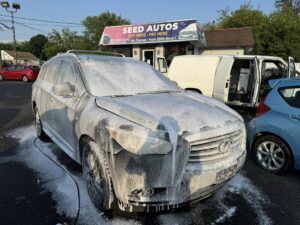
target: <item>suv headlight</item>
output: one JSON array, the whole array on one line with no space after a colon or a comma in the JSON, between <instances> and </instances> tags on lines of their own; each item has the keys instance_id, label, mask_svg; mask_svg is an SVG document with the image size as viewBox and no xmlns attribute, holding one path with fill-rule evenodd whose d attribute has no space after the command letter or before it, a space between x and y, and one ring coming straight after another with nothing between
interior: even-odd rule
<instances>
[{"instance_id":1,"label":"suv headlight","mask_svg":"<svg viewBox=\"0 0 300 225\"><path fill-rule=\"evenodd\" d=\"M166 154L170 152L172 150L173 146L170 142L167 141L156 137L148 136L150 135L146 132L131 130L120 129L120 128L107 127L106 129L114 140L123 148L128 151L135 154Z\"/></svg>"}]
</instances>

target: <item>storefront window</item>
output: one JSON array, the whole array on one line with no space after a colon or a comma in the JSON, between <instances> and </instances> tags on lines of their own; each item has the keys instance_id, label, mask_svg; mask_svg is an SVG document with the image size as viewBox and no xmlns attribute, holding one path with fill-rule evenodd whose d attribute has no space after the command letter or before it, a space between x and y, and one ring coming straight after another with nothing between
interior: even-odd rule
<instances>
[{"instance_id":1,"label":"storefront window","mask_svg":"<svg viewBox=\"0 0 300 225\"><path fill-rule=\"evenodd\" d=\"M186 50L187 44L185 43L183 44L179 43L176 43L172 44L168 44L164 45L165 49L165 56L168 66L172 63L171 62L175 56L182 55L186 55Z\"/></svg>"},{"instance_id":2,"label":"storefront window","mask_svg":"<svg viewBox=\"0 0 300 225\"><path fill-rule=\"evenodd\" d=\"M125 55L127 57L132 57L132 50L130 46L121 47L117 46L119 47L115 47L113 48L115 53L117 53Z\"/></svg>"}]
</instances>

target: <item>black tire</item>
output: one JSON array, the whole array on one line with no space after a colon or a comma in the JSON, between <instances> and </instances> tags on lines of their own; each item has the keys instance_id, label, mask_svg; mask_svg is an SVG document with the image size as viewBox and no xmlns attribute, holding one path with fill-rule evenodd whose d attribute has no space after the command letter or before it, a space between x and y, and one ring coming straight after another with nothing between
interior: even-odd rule
<instances>
[{"instance_id":1,"label":"black tire","mask_svg":"<svg viewBox=\"0 0 300 225\"><path fill-rule=\"evenodd\" d=\"M112 208L114 195L113 197L113 188L111 184L110 177L109 169L105 157L104 153L94 141L90 141L85 147L82 158L82 168L83 174L87 187L89 195L92 201L97 209L102 212L109 212Z\"/></svg>"},{"instance_id":2,"label":"black tire","mask_svg":"<svg viewBox=\"0 0 300 225\"><path fill-rule=\"evenodd\" d=\"M37 135L38 138L44 141L49 139L48 135L44 132L42 125L41 118L40 120L40 115L36 106L34 107L35 119L35 127Z\"/></svg>"},{"instance_id":3,"label":"black tire","mask_svg":"<svg viewBox=\"0 0 300 225\"><path fill-rule=\"evenodd\" d=\"M25 75L22 76L22 81L24 82L28 82L29 80L29 78Z\"/></svg>"},{"instance_id":4,"label":"black tire","mask_svg":"<svg viewBox=\"0 0 300 225\"><path fill-rule=\"evenodd\" d=\"M4 75L0 74L0 81L1 81L5 80L3 78L3 76Z\"/></svg>"},{"instance_id":5,"label":"black tire","mask_svg":"<svg viewBox=\"0 0 300 225\"><path fill-rule=\"evenodd\" d=\"M253 150L256 162L261 168L271 173L279 175L283 174L289 170L290 170L293 164L292 158L292 154L290 149L284 141L277 137L273 135L266 135L258 138L255 142L253 146Z\"/></svg>"}]
</instances>

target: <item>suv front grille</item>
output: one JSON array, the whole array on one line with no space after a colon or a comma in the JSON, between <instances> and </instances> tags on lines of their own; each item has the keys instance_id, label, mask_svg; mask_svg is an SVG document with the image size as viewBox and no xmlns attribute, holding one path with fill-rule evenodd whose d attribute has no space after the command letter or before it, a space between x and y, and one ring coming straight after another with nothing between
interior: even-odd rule
<instances>
[{"instance_id":1,"label":"suv front grille","mask_svg":"<svg viewBox=\"0 0 300 225\"><path fill-rule=\"evenodd\" d=\"M242 132L243 131L240 130L227 134L211 138L190 142L191 150L188 161L190 163L199 162L203 162L207 161L214 160L227 156L233 150L240 146L242 142Z\"/></svg>"}]
</instances>

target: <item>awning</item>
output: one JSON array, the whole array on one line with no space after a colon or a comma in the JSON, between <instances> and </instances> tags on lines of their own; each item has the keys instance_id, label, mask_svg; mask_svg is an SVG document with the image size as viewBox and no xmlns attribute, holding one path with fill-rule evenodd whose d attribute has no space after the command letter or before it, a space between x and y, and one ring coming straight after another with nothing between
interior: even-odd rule
<instances>
[{"instance_id":1,"label":"awning","mask_svg":"<svg viewBox=\"0 0 300 225\"><path fill-rule=\"evenodd\" d=\"M184 20L180 21L174 21L162 22L147 24L134 25L112 26L105 27L99 45L126 45L141 44L158 43L181 42L194 42L195 44L203 47L206 46L206 42L203 27L195 20Z\"/></svg>"}]
</instances>

